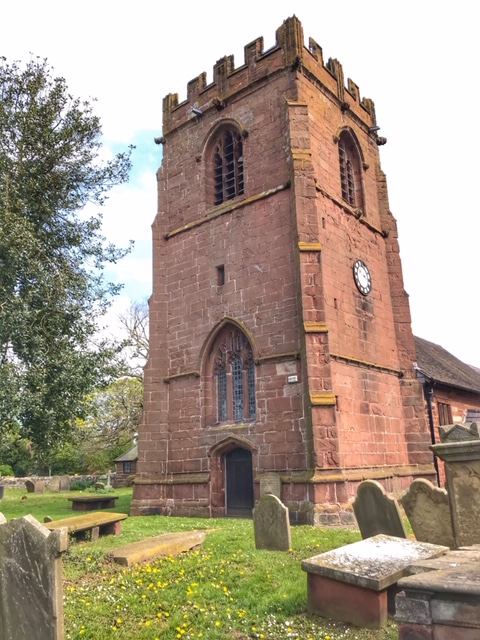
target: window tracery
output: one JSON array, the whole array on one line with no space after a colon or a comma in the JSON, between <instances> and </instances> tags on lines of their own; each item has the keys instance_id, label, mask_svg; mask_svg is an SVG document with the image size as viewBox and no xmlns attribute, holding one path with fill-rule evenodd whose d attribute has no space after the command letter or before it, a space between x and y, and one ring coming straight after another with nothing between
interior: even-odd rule
<instances>
[{"instance_id":1,"label":"window tracery","mask_svg":"<svg viewBox=\"0 0 480 640\"><path fill-rule=\"evenodd\" d=\"M214 345L213 356L214 363L213 374L216 382L217 410L217 422L235 422L250 421L256 419L255 384L255 367L252 349L248 340L239 329L228 327L220 335Z\"/></svg>"}]
</instances>

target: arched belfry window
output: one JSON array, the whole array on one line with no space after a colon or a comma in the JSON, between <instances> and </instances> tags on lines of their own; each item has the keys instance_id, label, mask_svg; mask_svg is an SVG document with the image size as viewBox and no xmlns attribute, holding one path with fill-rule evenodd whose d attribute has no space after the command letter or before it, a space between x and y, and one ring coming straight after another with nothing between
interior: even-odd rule
<instances>
[{"instance_id":1,"label":"arched belfry window","mask_svg":"<svg viewBox=\"0 0 480 640\"><path fill-rule=\"evenodd\" d=\"M362 181L361 164L357 147L352 137L346 132L342 132L339 141L339 151L340 173L342 197L344 201L354 208L363 209L364 205Z\"/></svg>"},{"instance_id":2,"label":"arched belfry window","mask_svg":"<svg viewBox=\"0 0 480 640\"><path fill-rule=\"evenodd\" d=\"M229 200L244 193L243 139L240 133L234 129L223 129L217 138L214 146L213 161L214 204L217 205Z\"/></svg>"},{"instance_id":3,"label":"arched belfry window","mask_svg":"<svg viewBox=\"0 0 480 640\"><path fill-rule=\"evenodd\" d=\"M252 348L248 339L238 328L232 325L228 325L220 333L214 343L211 353L212 362L213 386L216 398L216 421L220 423L225 422L240 422L256 420L255 367Z\"/></svg>"}]
</instances>

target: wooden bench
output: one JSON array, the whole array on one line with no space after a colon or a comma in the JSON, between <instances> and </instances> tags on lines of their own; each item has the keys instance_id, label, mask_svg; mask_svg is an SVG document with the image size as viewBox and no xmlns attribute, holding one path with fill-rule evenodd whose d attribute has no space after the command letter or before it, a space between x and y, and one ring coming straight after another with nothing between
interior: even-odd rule
<instances>
[{"instance_id":1,"label":"wooden bench","mask_svg":"<svg viewBox=\"0 0 480 640\"><path fill-rule=\"evenodd\" d=\"M98 539L100 535L119 535L121 532L121 521L126 519L128 516L122 513L100 512L95 512L82 515L44 523L44 526L51 531L64 527L68 528L68 532L73 534L79 539L84 538L87 533L91 531L91 540L94 541Z\"/></svg>"},{"instance_id":2,"label":"wooden bench","mask_svg":"<svg viewBox=\"0 0 480 640\"><path fill-rule=\"evenodd\" d=\"M115 508L115 502L118 498L118 496L112 496L103 494L101 495L92 495L76 497L69 497L68 500L72 502L72 510L77 511L91 511L99 509Z\"/></svg>"}]
</instances>

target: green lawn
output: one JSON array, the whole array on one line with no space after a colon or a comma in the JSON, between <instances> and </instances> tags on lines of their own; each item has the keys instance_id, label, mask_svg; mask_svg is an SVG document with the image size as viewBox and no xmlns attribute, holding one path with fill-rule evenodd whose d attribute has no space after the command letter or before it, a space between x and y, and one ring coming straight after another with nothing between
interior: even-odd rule
<instances>
[{"instance_id":1,"label":"green lawn","mask_svg":"<svg viewBox=\"0 0 480 640\"><path fill-rule=\"evenodd\" d=\"M356 530L325 529L302 526L292 528L292 550L288 552L269 552L255 550L252 521L241 519L202 519L149 516L128 518L123 524L121 537L105 536L96 542L72 543L64 555L65 639L87 638L94 640L120 639L167 640L202 638L206 640L247 640L251 639L282 640L289 638L300 640L398 640L397 626L392 623L384 631L369 631L334 623L306 615L306 575L301 569L301 560L361 538ZM108 558L109 549L153 535L201 528L207 531L206 540L201 550L159 560L127 569L114 564ZM24 501L25 490L7 490L0 506L0 511L9 519L30 513L41 521L47 514L55 520L73 515L68 497L78 493L31 495ZM132 489L122 489L114 492L120 496L113 511L128 513Z\"/></svg>"}]
</instances>

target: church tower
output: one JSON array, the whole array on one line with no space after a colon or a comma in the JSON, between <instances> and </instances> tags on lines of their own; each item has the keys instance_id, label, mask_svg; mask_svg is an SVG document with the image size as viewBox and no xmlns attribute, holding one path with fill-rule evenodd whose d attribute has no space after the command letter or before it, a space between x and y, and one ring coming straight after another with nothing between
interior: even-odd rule
<instances>
[{"instance_id":1,"label":"church tower","mask_svg":"<svg viewBox=\"0 0 480 640\"><path fill-rule=\"evenodd\" d=\"M249 515L262 490L274 491L289 508L292 522L327 523L348 520L348 505L362 479L376 478L389 490L404 489L416 476L434 478L422 392L413 368L415 356L408 299L404 289L395 220L389 210L386 181L380 166L379 147L386 141L378 135L373 101L361 97L358 85L344 80L342 67L336 59L324 63L320 46L311 39L306 49L301 23L293 16L276 31L276 46L264 52L262 37L246 46L244 64L235 68L232 55L215 63L213 82L207 85L205 72L189 83L186 101L179 103L176 93L163 99L163 161L158 173L158 212L153 227L153 293L150 303L150 356L145 372L145 399L132 513L211 516Z\"/></svg>"}]
</instances>

